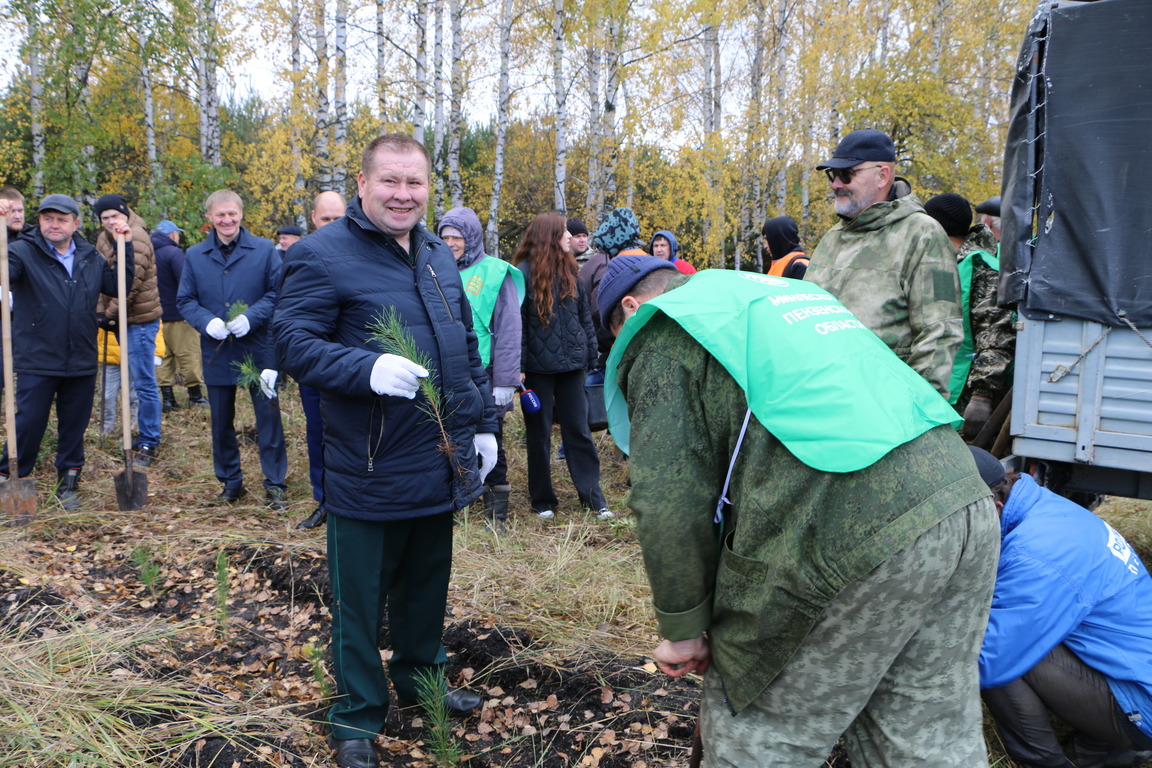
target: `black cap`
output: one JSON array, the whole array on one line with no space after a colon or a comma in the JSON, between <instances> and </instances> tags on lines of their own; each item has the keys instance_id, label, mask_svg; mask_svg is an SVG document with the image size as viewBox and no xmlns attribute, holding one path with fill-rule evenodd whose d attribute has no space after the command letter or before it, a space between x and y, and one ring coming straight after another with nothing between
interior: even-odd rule
<instances>
[{"instance_id":1,"label":"black cap","mask_svg":"<svg viewBox=\"0 0 1152 768\"><path fill-rule=\"evenodd\" d=\"M582 234L590 234L588 229L581 219L573 217L567 219L567 230L569 234L574 236Z\"/></svg>"},{"instance_id":2,"label":"black cap","mask_svg":"<svg viewBox=\"0 0 1152 768\"><path fill-rule=\"evenodd\" d=\"M985 450L974 446L968 446L974 459L980 475L983 482L990 487L997 485L1005 479L1006 475L1005 469L999 460Z\"/></svg>"},{"instance_id":3,"label":"black cap","mask_svg":"<svg viewBox=\"0 0 1152 768\"><path fill-rule=\"evenodd\" d=\"M866 129L851 132L840 141L835 150L831 159L817 166L816 170L850 168L867 161L895 162L896 158L894 144L891 138L883 131L872 129Z\"/></svg>"},{"instance_id":4,"label":"black cap","mask_svg":"<svg viewBox=\"0 0 1152 768\"><path fill-rule=\"evenodd\" d=\"M996 195L982 202L975 207L976 212L980 214L1000 217L1001 195Z\"/></svg>"},{"instance_id":5,"label":"black cap","mask_svg":"<svg viewBox=\"0 0 1152 768\"><path fill-rule=\"evenodd\" d=\"M277 235L291 235L299 237L303 236L302 228L294 225L286 225L277 230Z\"/></svg>"},{"instance_id":6,"label":"black cap","mask_svg":"<svg viewBox=\"0 0 1152 768\"><path fill-rule=\"evenodd\" d=\"M973 215L971 206L967 199L956 193L944 193L928 199L924 204L925 211L942 226L947 235L955 237L962 237L966 236L972 224Z\"/></svg>"},{"instance_id":7,"label":"black cap","mask_svg":"<svg viewBox=\"0 0 1152 768\"><path fill-rule=\"evenodd\" d=\"M46 211L51 211L71 214L78 217L80 215L79 208L74 199L69 196L61 194L50 194L43 198L38 207L38 213L42 213Z\"/></svg>"},{"instance_id":8,"label":"black cap","mask_svg":"<svg viewBox=\"0 0 1152 768\"><path fill-rule=\"evenodd\" d=\"M112 194L107 194L98 199L94 205L94 211L98 219L104 212L110 210L115 210L127 216L129 215L128 206L123 196L114 193Z\"/></svg>"}]
</instances>

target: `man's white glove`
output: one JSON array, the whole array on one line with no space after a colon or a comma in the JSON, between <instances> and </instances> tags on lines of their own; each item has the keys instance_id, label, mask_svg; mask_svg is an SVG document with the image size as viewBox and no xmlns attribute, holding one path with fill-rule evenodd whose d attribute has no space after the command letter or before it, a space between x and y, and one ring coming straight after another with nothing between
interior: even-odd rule
<instances>
[{"instance_id":1,"label":"man's white glove","mask_svg":"<svg viewBox=\"0 0 1152 768\"><path fill-rule=\"evenodd\" d=\"M230 334L224 321L219 318L214 318L207 323L205 333L216 340L223 340Z\"/></svg>"},{"instance_id":2,"label":"man's white glove","mask_svg":"<svg viewBox=\"0 0 1152 768\"><path fill-rule=\"evenodd\" d=\"M493 387L493 398L497 407L504 407L511 403L515 393L515 387Z\"/></svg>"},{"instance_id":3,"label":"man's white glove","mask_svg":"<svg viewBox=\"0 0 1152 768\"><path fill-rule=\"evenodd\" d=\"M373 392L379 395L388 395L413 399L419 387L419 378L428 377L428 370L405 357L391 354L382 354L375 362L370 375L370 386Z\"/></svg>"},{"instance_id":4,"label":"man's white glove","mask_svg":"<svg viewBox=\"0 0 1152 768\"><path fill-rule=\"evenodd\" d=\"M271 369L264 369L260 375L260 391L269 399L275 399L277 395L275 388L278 372Z\"/></svg>"},{"instance_id":5,"label":"man's white glove","mask_svg":"<svg viewBox=\"0 0 1152 768\"><path fill-rule=\"evenodd\" d=\"M474 445L478 457L480 480L482 484L497 462L497 444L495 435L491 433L476 433L474 440Z\"/></svg>"},{"instance_id":6,"label":"man's white glove","mask_svg":"<svg viewBox=\"0 0 1152 768\"><path fill-rule=\"evenodd\" d=\"M250 322L245 314L241 314L227 324L228 331L238 338L245 336L251 330Z\"/></svg>"},{"instance_id":7,"label":"man's white glove","mask_svg":"<svg viewBox=\"0 0 1152 768\"><path fill-rule=\"evenodd\" d=\"M158 355L154 355L154 367L158 367L162 366L163 362L163 358Z\"/></svg>"}]
</instances>

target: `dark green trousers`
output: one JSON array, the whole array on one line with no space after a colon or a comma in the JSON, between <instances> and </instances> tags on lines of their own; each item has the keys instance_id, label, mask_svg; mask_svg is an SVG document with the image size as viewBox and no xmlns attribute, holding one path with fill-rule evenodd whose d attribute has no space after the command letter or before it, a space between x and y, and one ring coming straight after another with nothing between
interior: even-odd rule
<instances>
[{"instance_id":1,"label":"dark green trousers","mask_svg":"<svg viewBox=\"0 0 1152 768\"><path fill-rule=\"evenodd\" d=\"M327 530L328 562L332 592L332 652L338 699L328 714L334 739L373 738L383 729L388 709L389 692L376 638L386 609L392 650L388 669L399 698L414 702L418 700L417 675L427 671L439 672L447 659L441 640L451 566L453 513L389 522L366 522L329 515Z\"/></svg>"}]
</instances>

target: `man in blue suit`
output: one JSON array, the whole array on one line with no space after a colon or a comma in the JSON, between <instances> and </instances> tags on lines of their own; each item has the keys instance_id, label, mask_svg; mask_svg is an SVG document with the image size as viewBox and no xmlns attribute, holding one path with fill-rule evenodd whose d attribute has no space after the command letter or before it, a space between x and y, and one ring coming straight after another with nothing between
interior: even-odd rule
<instances>
[{"instance_id":1,"label":"man in blue suit","mask_svg":"<svg viewBox=\"0 0 1152 768\"><path fill-rule=\"evenodd\" d=\"M245 495L239 449L234 426L236 390L240 366L250 359L260 372L260 385L248 387L256 420L257 434L267 505L276 510L286 509L285 482L287 458L275 386L277 374L270 334L270 322L282 263L270 240L251 235L242 225L243 205L239 195L229 190L217 190L205 200L205 217L213 228L206 240L188 249L176 303L185 320L201 334L203 372L211 411L211 427L215 474L224 486L217 500L229 504Z\"/></svg>"}]
</instances>

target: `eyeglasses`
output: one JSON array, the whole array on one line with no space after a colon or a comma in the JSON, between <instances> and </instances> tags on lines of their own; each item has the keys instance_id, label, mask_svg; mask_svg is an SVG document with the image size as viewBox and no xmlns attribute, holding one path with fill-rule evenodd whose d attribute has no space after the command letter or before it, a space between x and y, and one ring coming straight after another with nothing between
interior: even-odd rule
<instances>
[{"instance_id":1,"label":"eyeglasses","mask_svg":"<svg viewBox=\"0 0 1152 768\"><path fill-rule=\"evenodd\" d=\"M824 171L830 183L839 178L842 183L846 184L850 184L854 176L861 171L870 169L884 167L881 165L868 166L849 168L826 168Z\"/></svg>"}]
</instances>

